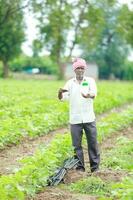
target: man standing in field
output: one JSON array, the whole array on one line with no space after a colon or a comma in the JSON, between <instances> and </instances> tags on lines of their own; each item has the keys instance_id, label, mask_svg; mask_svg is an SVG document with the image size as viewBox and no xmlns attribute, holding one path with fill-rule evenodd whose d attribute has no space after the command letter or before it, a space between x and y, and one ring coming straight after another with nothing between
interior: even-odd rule
<instances>
[{"instance_id":1,"label":"man standing in field","mask_svg":"<svg viewBox=\"0 0 133 200\"><path fill-rule=\"evenodd\" d=\"M97 131L96 127L95 116L93 108L93 101L97 94L97 89L96 84L94 79L89 77L85 77L84 74L85 70L87 66L86 61L80 58L76 58L73 63L73 69L75 73L75 77L66 82L64 89L60 88L58 92L58 98L61 100L69 100L70 121L71 133L72 143L74 147L74 150L77 156L80 161L76 169L81 171L85 171L84 158L82 146L82 142L83 130L84 130L86 136L88 148L88 153L90 164L90 168L92 173L98 170L100 161L100 155L98 150L97 135Z\"/></svg>"}]
</instances>

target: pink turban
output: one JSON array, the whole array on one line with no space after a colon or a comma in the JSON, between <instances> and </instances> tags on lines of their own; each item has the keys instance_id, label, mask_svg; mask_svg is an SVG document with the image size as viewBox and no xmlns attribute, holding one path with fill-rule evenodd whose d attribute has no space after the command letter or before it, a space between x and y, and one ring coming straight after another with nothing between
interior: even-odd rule
<instances>
[{"instance_id":1,"label":"pink turban","mask_svg":"<svg viewBox=\"0 0 133 200\"><path fill-rule=\"evenodd\" d=\"M75 58L72 65L73 66L73 70L74 70L79 67L84 67L84 70L87 66L86 61L84 59L80 58Z\"/></svg>"}]
</instances>

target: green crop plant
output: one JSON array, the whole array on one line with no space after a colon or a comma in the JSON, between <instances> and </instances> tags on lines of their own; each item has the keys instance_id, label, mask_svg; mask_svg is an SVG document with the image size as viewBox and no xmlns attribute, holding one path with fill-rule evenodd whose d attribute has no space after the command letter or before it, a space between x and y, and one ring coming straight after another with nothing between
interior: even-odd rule
<instances>
[{"instance_id":1,"label":"green crop plant","mask_svg":"<svg viewBox=\"0 0 133 200\"><path fill-rule=\"evenodd\" d=\"M46 181L49 175L50 175L54 172L56 168L62 165L63 160L73 155L73 150L71 146L71 141L70 134L62 134L64 135L59 135L54 139L52 141L47 147L43 147L39 148L37 152L31 157L24 158L21 162L23 163L23 167L16 172L16 173L11 175L3 176L0 179L0 199L5 200L10 199L8 200L15 198L20 200L25 198L25 196L30 196L34 195L37 191L39 191L44 187L46 186ZM121 113L117 113L117 119L119 115L121 120L118 121L119 125L119 127L116 123L116 128L115 130L115 126L112 131L113 132L109 131L109 134L106 132L100 132L99 130L99 141L101 142L102 140L110 134L115 134L114 130L115 131L121 130L121 126L123 126L124 122L125 114L127 114L127 120L125 121L126 125L127 126L131 124L133 120L133 108L132 110L130 106L129 109L125 110ZM110 130L111 123L116 119L114 115L110 114L110 119L108 122L109 116L104 118L104 119L105 124L107 119L108 125L109 130ZM108 131L107 126L106 127L106 131ZM102 137L100 136L102 133Z\"/></svg>"},{"instance_id":2,"label":"green crop plant","mask_svg":"<svg viewBox=\"0 0 133 200\"><path fill-rule=\"evenodd\" d=\"M34 137L45 134L49 132L65 125L68 123L68 104L65 102L60 102L57 98L57 94L58 88L65 84L64 82L54 81L37 81L29 80L25 81L15 80L0 80L0 149L11 143L16 143L20 142L22 138L26 136L30 137ZM95 110L96 114L100 114L112 108L117 107L123 104L133 101L133 93L131 92L133 89L133 84L126 82L123 83L119 82L98 82L98 96L94 102L95 104Z\"/></svg>"}]
</instances>

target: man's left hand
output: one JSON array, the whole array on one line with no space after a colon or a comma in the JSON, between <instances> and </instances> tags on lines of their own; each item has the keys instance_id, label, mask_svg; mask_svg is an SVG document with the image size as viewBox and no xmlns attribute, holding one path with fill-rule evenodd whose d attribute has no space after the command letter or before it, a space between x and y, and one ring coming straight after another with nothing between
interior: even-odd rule
<instances>
[{"instance_id":1,"label":"man's left hand","mask_svg":"<svg viewBox=\"0 0 133 200\"><path fill-rule=\"evenodd\" d=\"M94 95L86 94L86 95L82 93L81 93L84 98L92 98L92 99L96 96Z\"/></svg>"}]
</instances>

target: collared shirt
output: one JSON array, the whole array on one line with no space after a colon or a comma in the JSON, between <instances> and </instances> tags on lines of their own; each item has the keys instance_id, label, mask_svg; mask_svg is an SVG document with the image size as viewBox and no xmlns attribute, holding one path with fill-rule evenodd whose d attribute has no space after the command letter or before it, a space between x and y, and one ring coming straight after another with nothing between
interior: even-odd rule
<instances>
[{"instance_id":1,"label":"collared shirt","mask_svg":"<svg viewBox=\"0 0 133 200\"><path fill-rule=\"evenodd\" d=\"M66 82L64 89L68 90L68 92L64 93L63 92L63 96L62 100L69 100L69 115L70 123L73 124L85 123L92 122L95 120L95 116L93 108L93 99L91 98L84 98L81 93L83 93L83 85L84 81L86 83L87 81L88 93L90 94L94 94L96 97L97 93L97 89L96 84L94 79L90 77L84 77L83 81L79 84L75 77Z\"/></svg>"}]
</instances>

